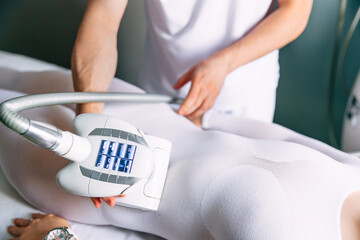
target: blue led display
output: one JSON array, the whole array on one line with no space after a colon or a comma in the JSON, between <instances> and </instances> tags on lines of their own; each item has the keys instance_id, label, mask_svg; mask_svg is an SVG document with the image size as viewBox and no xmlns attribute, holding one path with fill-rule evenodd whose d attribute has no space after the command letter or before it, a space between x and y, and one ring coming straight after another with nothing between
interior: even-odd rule
<instances>
[{"instance_id":1,"label":"blue led display","mask_svg":"<svg viewBox=\"0 0 360 240\"><path fill-rule=\"evenodd\" d=\"M131 171L136 150L136 146L105 140L102 140L100 146L99 152L94 166L98 167L113 170L121 172L130 173Z\"/></svg>"}]
</instances>

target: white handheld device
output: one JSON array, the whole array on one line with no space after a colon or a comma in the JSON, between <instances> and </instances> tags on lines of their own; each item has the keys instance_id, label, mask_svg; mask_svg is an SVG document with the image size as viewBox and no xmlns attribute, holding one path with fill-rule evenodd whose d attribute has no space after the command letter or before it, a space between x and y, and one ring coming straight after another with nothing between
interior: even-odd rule
<instances>
[{"instance_id":1,"label":"white handheld device","mask_svg":"<svg viewBox=\"0 0 360 240\"><path fill-rule=\"evenodd\" d=\"M11 129L19 133L32 142L37 145L55 152L59 155L73 161L57 173L57 183L64 189L74 194L91 197L102 197L117 196L116 204L146 210L157 210L159 205L165 181L170 156L171 144L168 140L145 134L140 130L128 123L116 118L101 114L83 114L76 117L73 123L76 134L61 130L54 126L25 118L16 112L40 106L75 103L112 101L141 102L179 102L170 97L159 95L111 93L52 93L48 94L30 95L8 100L0 104L0 120Z\"/></svg>"},{"instance_id":2,"label":"white handheld device","mask_svg":"<svg viewBox=\"0 0 360 240\"><path fill-rule=\"evenodd\" d=\"M109 116L98 114L82 114L75 118L74 123L74 128L77 134L84 138L79 144L73 142L73 145L81 148L72 151L82 151L79 161L71 163L57 173L57 181L60 186L70 192L79 195L91 197L99 197L118 196L116 204L150 210L157 210L165 181L169 160L171 148L171 143L161 138L144 134L142 131L123 121ZM62 156L66 158L73 153L70 151Z\"/></svg>"}]
</instances>

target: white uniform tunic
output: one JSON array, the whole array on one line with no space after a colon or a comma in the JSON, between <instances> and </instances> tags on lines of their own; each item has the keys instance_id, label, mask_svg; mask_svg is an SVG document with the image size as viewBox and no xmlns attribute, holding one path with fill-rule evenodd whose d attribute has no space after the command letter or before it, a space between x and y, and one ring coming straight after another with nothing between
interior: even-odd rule
<instances>
[{"instance_id":1,"label":"white uniform tunic","mask_svg":"<svg viewBox=\"0 0 360 240\"><path fill-rule=\"evenodd\" d=\"M177 92L172 86L176 83L179 78L193 66L218 51L230 45L242 37L267 15L272 5L272 0L253 0L249 1L241 0L183 0L179 1L159 0L146 0L146 5L148 24L148 31L142 69L139 82L142 88L151 93L162 93L184 98L187 94L190 87L190 82ZM259 59L238 68L227 76L222 89L212 109L222 112L265 121L272 121L275 104L275 93L279 76L278 51L276 50Z\"/></svg>"}]
</instances>

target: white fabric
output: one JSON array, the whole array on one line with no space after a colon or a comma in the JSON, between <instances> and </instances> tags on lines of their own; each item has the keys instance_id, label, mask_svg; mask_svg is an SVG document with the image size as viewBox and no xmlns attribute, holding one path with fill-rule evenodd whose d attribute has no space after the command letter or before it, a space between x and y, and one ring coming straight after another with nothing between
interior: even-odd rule
<instances>
[{"instance_id":1,"label":"white fabric","mask_svg":"<svg viewBox=\"0 0 360 240\"><path fill-rule=\"evenodd\" d=\"M200 130L184 118L175 114L166 104L107 104L103 112L130 122L146 132L172 140L173 150L162 200L158 212L149 212L117 206L113 208L106 206L95 209L87 198L72 195L61 190L55 183L55 173L68 162L45 150L35 147L4 127L0 126L0 163L8 180L26 201L44 211L54 213L75 221L102 225L107 224L152 233L168 239L226 239L267 240L340 239L339 216L343 201L348 194L360 188L359 160L315 140L307 138L280 126L233 117L214 114L208 116L209 127L221 130ZM37 120L49 122L63 129L71 129L71 121L74 115L73 111L65 107L58 106L27 111L28 116ZM36 86L48 86L63 91L62 86L71 84L70 72L54 71L33 76L26 93L37 92ZM140 91L120 81L113 81L112 90L123 91ZM30 81L26 73L16 73L17 87ZM19 94L8 90L1 90L0 98L4 99ZM0 84L9 85L6 71L2 70L0 77Z\"/></svg>"},{"instance_id":2,"label":"white fabric","mask_svg":"<svg viewBox=\"0 0 360 240\"><path fill-rule=\"evenodd\" d=\"M140 84L147 92L167 94L184 98L190 87L190 83L176 92L172 87L179 78L193 66L218 51L238 40L267 15L273 0L220 0L184 0L180 1L152 0L146 0L146 6L148 23L148 31L142 69L140 76ZM225 112L240 116L271 122L274 109L274 105L269 104L275 101L275 90L277 86L279 75L278 51L276 50L252 62L238 68L227 76L222 89L213 107L215 111ZM265 106L267 111L261 111ZM258 112L254 115L252 111Z\"/></svg>"}]
</instances>

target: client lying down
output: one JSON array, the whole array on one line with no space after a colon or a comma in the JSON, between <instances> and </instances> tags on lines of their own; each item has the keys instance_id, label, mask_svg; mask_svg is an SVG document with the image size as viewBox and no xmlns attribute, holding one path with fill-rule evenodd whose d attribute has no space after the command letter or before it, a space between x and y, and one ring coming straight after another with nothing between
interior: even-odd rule
<instances>
[{"instance_id":1,"label":"client lying down","mask_svg":"<svg viewBox=\"0 0 360 240\"><path fill-rule=\"evenodd\" d=\"M174 113L170 107L165 104L106 104L104 113L127 121L147 133L165 138L172 142L172 154L165 186L159 208L157 212L144 211L117 206L113 207L106 205L96 209L89 199L65 192L56 185L55 178L56 172L69 162L50 152L34 146L3 126L0 127L0 140L1 166L9 181L25 200L39 209L71 220L90 224L111 225L150 233L169 239L254 239L258 240L323 239L354 239L359 230L356 220L360 215L360 209L354 202L359 202L360 175L359 162L354 158L317 141L306 137L274 124L265 124L230 116L210 115L205 119L210 129L204 131L196 127L186 119ZM23 94L14 91L28 93L63 91L71 91L70 72L61 72L25 73L17 73L16 82L0 81L1 86L0 101ZM70 130L74 113L71 107L57 106L29 111L26 115L33 119L51 123L64 130ZM121 81L114 81L110 90L122 92L139 92L139 89Z\"/></svg>"}]
</instances>

